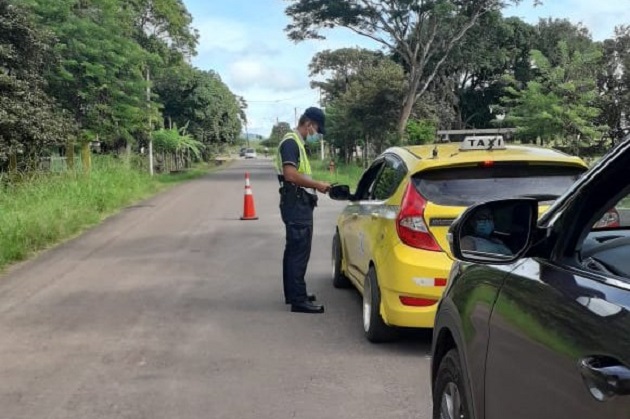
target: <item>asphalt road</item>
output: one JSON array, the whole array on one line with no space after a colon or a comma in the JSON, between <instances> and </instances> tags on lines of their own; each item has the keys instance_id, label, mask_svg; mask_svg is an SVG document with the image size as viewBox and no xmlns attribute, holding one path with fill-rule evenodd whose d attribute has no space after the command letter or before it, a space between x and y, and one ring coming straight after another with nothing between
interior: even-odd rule
<instances>
[{"instance_id":1,"label":"asphalt road","mask_svg":"<svg viewBox=\"0 0 630 419\"><path fill-rule=\"evenodd\" d=\"M278 185L269 161L236 161L227 169L177 187L138 206L131 207L82 236L17 267L0 279L0 419L83 419L110 418L185 419L312 418L321 419L362 418L430 418L429 352L430 338L426 333L409 333L400 342L384 345L371 345L362 336L360 295L352 290L333 290L330 278L330 241L340 204L323 197L316 213L314 247L306 284L327 307L324 315L291 314L283 303L281 277L283 228L278 212ZM250 171L259 221L241 221L245 170Z\"/></svg>"}]
</instances>

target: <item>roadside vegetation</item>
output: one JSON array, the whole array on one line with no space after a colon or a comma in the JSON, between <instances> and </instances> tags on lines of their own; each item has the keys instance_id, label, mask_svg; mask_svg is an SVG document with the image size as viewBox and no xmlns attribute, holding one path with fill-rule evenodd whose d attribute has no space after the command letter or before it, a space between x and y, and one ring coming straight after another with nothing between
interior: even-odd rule
<instances>
[{"instance_id":1,"label":"roadside vegetation","mask_svg":"<svg viewBox=\"0 0 630 419\"><path fill-rule=\"evenodd\" d=\"M152 177L146 171L136 167L137 162L128 162L111 157L99 157L94 159L92 171L89 175L74 171L67 171L53 175L49 174L33 175L18 182L6 183L0 189L0 271L11 263L23 260L33 253L71 237L118 211L119 209L139 201L180 182L198 177L213 169L214 165L199 163L187 171L177 174L162 174Z\"/></svg>"},{"instance_id":2,"label":"roadside vegetation","mask_svg":"<svg viewBox=\"0 0 630 419\"><path fill-rule=\"evenodd\" d=\"M344 184L349 185L352 191L354 191L360 178L363 173L364 169L363 167L355 164L346 164L343 162L339 162L335 164L335 168L333 172L330 171L329 166L330 161L313 160L311 163L313 173L313 177L318 180L325 181L332 183Z\"/></svg>"},{"instance_id":3,"label":"roadside vegetation","mask_svg":"<svg viewBox=\"0 0 630 419\"><path fill-rule=\"evenodd\" d=\"M189 63L196 52L199 36L192 24L192 17L181 0L109 0L89 1L67 0L0 0L0 268L74 235L120 209L176 183L206 173L217 157L236 145L245 121L246 101L231 92L215 71L197 69ZM149 153L150 145L153 149L153 177L150 176Z\"/></svg>"}]
</instances>

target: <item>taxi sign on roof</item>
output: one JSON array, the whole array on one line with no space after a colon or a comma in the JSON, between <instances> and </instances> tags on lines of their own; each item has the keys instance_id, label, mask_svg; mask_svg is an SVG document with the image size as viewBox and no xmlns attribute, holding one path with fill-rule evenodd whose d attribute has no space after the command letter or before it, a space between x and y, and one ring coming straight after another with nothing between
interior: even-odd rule
<instances>
[{"instance_id":1,"label":"taxi sign on roof","mask_svg":"<svg viewBox=\"0 0 630 419\"><path fill-rule=\"evenodd\" d=\"M460 144L460 150L464 151L477 150L505 150L505 142L502 136L494 136L471 136L465 137L464 141Z\"/></svg>"}]
</instances>

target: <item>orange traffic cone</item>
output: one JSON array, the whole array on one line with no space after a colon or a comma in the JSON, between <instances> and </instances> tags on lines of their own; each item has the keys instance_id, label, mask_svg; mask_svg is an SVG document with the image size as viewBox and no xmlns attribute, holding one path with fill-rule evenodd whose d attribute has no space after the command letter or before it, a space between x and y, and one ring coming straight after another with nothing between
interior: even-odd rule
<instances>
[{"instance_id":1,"label":"orange traffic cone","mask_svg":"<svg viewBox=\"0 0 630 419\"><path fill-rule=\"evenodd\" d=\"M250 177L248 172L245 172L245 184L244 207L243 215L240 220L257 220L258 218L256 214L253 195L250 183Z\"/></svg>"}]
</instances>

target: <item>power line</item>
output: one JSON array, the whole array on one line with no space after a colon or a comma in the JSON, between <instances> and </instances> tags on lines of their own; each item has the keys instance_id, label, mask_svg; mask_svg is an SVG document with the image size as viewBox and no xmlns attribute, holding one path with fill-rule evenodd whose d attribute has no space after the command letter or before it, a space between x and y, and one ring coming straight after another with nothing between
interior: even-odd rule
<instances>
[{"instance_id":1,"label":"power line","mask_svg":"<svg viewBox=\"0 0 630 419\"><path fill-rule=\"evenodd\" d=\"M308 95L302 95L290 98L273 100L253 101L252 101L245 99L245 100L247 104L252 103L277 103L290 101L311 96L310 94Z\"/></svg>"}]
</instances>

